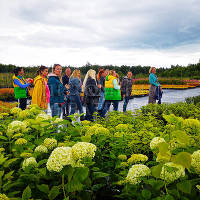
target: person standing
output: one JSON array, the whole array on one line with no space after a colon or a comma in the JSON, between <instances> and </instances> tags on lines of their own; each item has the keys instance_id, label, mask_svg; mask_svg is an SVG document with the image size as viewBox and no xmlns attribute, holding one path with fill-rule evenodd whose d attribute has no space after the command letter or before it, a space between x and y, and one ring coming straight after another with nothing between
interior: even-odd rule
<instances>
[{"instance_id":1,"label":"person standing","mask_svg":"<svg viewBox=\"0 0 200 200\"><path fill-rule=\"evenodd\" d=\"M87 73L84 80L83 85L84 97L84 101L86 105L86 113L85 120L88 120L93 121L93 115L96 110L97 105L98 105L101 89L101 85L97 83L96 76L96 71L90 69Z\"/></svg>"},{"instance_id":2,"label":"person standing","mask_svg":"<svg viewBox=\"0 0 200 200\"><path fill-rule=\"evenodd\" d=\"M69 83L69 90L70 104L71 108L70 115L74 114L75 113L76 105L78 109L80 114L84 113L83 112L83 109L80 97L80 94L82 91L80 83L80 70L76 70L78 69L74 70L70 78ZM83 116L81 116L81 121L83 118Z\"/></svg>"},{"instance_id":3,"label":"person standing","mask_svg":"<svg viewBox=\"0 0 200 200\"><path fill-rule=\"evenodd\" d=\"M101 114L101 117L105 117L105 115L109 109L111 104L112 102L113 104L114 110L116 111L118 110L118 106L119 102L121 99L120 89L120 85L118 84L116 72L113 70L111 70L109 75L106 77L105 84L105 105Z\"/></svg>"},{"instance_id":4,"label":"person standing","mask_svg":"<svg viewBox=\"0 0 200 200\"><path fill-rule=\"evenodd\" d=\"M124 77L121 84L121 91L124 101L123 108L123 112L126 112L127 106L130 99L131 94L132 90L132 84L133 86L132 77L132 72L130 71L126 74L128 75Z\"/></svg>"},{"instance_id":5,"label":"person standing","mask_svg":"<svg viewBox=\"0 0 200 200\"><path fill-rule=\"evenodd\" d=\"M18 67L14 69L14 73L15 75L13 77L13 82L15 98L18 99L19 107L20 108L23 110L25 110L27 105L27 93L28 88L31 83L31 79L28 79L28 82L24 79L23 74L24 76L24 71L22 67Z\"/></svg>"},{"instance_id":6,"label":"person standing","mask_svg":"<svg viewBox=\"0 0 200 200\"><path fill-rule=\"evenodd\" d=\"M45 110L47 110L48 106L48 104L50 101L50 93L49 88L47 83L48 83L47 77L48 73L48 68L45 66L40 66L39 70L37 71L37 75L38 75L34 80L34 87L32 95L32 99L31 104L36 104L41 108Z\"/></svg>"},{"instance_id":7,"label":"person standing","mask_svg":"<svg viewBox=\"0 0 200 200\"><path fill-rule=\"evenodd\" d=\"M52 117L56 116L60 117L61 115L62 104L64 103L64 93L68 92L67 91L67 90L63 85L60 80L62 71L62 66L59 64L54 64L53 69L53 73L48 75L48 84L50 92L50 106L52 114Z\"/></svg>"},{"instance_id":8,"label":"person standing","mask_svg":"<svg viewBox=\"0 0 200 200\"><path fill-rule=\"evenodd\" d=\"M158 81L158 77L156 75L156 69L155 67L151 67L149 71L149 81L150 85L149 92L149 98L148 103L151 104L149 103L155 104L156 102L156 87L158 87L159 85L161 91L162 89L162 88L159 82Z\"/></svg>"},{"instance_id":9,"label":"person standing","mask_svg":"<svg viewBox=\"0 0 200 200\"><path fill-rule=\"evenodd\" d=\"M65 102L63 106L63 116L64 118L69 115L69 107L70 103L69 92L65 95ZM66 68L65 73L65 74L62 78L63 85L67 88L69 88L69 79L71 74L71 70L70 68Z\"/></svg>"},{"instance_id":10,"label":"person standing","mask_svg":"<svg viewBox=\"0 0 200 200\"><path fill-rule=\"evenodd\" d=\"M98 85L99 83L101 86L101 91L99 100L97 110L100 114L103 108L104 103L105 99L104 101L105 87L105 70L102 68L101 68L98 73L97 76Z\"/></svg>"}]
</instances>

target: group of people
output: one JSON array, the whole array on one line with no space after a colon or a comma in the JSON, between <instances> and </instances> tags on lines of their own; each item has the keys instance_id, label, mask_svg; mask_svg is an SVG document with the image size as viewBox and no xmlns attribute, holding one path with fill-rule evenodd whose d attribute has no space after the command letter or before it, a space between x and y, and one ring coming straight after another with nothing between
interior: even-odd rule
<instances>
[{"instance_id":1,"label":"group of people","mask_svg":"<svg viewBox=\"0 0 200 200\"><path fill-rule=\"evenodd\" d=\"M66 68L64 76L62 76L62 66L59 64L54 64L52 73L48 74L48 68L45 66L40 66L37 72L37 76L35 78L33 83L34 87L32 94L31 104L37 104L41 109L47 110L49 103L51 108L52 117L56 116L60 117L63 111L63 118L68 118L68 115L73 115L77 109L81 115L83 112L83 103L86 107L86 114L80 116L81 120L85 119L88 120L93 121L93 114L97 111L101 117L105 117L105 116L109 109L111 104L113 104L113 108L116 112L118 109L119 102L122 98L124 99L123 112L126 112L127 106L131 95L133 82L132 73L130 70L120 83L118 75L115 70L111 70L100 68L97 74L95 70L89 69L82 83L80 69L75 69L72 74L70 68ZM30 89L29 87L32 83L32 79L23 79L24 72L23 68L17 67L14 71L13 82L15 97L19 102L19 106L22 110L26 109L27 101L27 94ZM149 78L151 86L150 87L149 103L155 103L155 95L157 86L161 86L156 75L155 76L156 71L155 67L150 69L150 74ZM82 97L81 94L85 94Z\"/></svg>"}]
</instances>

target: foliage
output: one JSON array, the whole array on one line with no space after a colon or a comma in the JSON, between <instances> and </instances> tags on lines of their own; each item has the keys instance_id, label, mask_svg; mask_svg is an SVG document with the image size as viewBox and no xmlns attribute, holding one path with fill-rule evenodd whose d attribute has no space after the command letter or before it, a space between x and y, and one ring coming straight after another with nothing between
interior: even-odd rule
<instances>
[{"instance_id":1,"label":"foliage","mask_svg":"<svg viewBox=\"0 0 200 200\"><path fill-rule=\"evenodd\" d=\"M200 121L191 117L194 116L199 116L199 110L197 106L184 104L182 105L176 105L177 111L173 114L174 110L170 108L173 112L165 112L168 105L156 108L156 105L147 106L141 110L139 110L134 113L110 112L104 120L95 115L95 122L82 121L81 124L76 121L76 117L71 117L74 123L54 117L53 118L45 114L41 109L36 106L30 106L27 110L23 111L18 108L11 109L9 113L2 113L0 119L0 195L5 198L16 199L78 199L82 200L107 199L196 199L200 196L198 188L200 181L199 177L200 165L199 155L200 137ZM187 118L183 110L187 105L189 109L191 118Z\"/></svg>"}]
</instances>

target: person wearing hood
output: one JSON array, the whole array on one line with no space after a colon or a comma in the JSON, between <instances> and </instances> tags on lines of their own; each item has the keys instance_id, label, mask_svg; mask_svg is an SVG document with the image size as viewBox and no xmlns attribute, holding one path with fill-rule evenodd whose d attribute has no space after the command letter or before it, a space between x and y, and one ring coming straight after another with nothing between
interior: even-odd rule
<instances>
[{"instance_id":1,"label":"person wearing hood","mask_svg":"<svg viewBox=\"0 0 200 200\"><path fill-rule=\"evenodd\" d=\"M96 110L97 105L98 105L101 89L101 84L98 84L96 78L96 71L92 69L90 69L87 73L84 80L83 85L84 99L84 101L86 105L86 113L85 120L93 121L93 115Z\"/></svg>"},{"instance_id":2,"label":"person wearing hood","mask_svg":"<svg viewBox=\"0 0 200 200\"><path fill-rule=\"evenodd\" d=\"M72 74L70 78L69 84L69 88L70 104L71 108L70 115L74 114L77 106L78 109L80 114L84 113L83 112L83 109L80 97L80 93L82 92L80 80L80 70L75 69ZM82 121L84 117L82 116L80 118Z\"/></svg>"},{"instance_id":3,"label":"person wearing hood","mask_svg":"<svg viewBox=\"0 0 200 200\"><path fill-rule=\"evenodd\" d=\"M18 99L19 107L20 108L23 110L25 110L27 105L27 92L28 92L27 90L29 86L31 83L31 79L27 79L27 80L26 79L24 79L23 74L24 76L24 71L22 67L18 67L14 69L14 73L15 75L11 78L13 79L13 83L15 98ZM26 81L28 80L29 81L28 82Z\"/></svg>"},{"instance_id":4,"label":"person wearing hood","mask_svg":"<svg viewBox=\"0 0 200 200\"><path fill-rule=\"evenodd\" d=\"M48 73L48 68L45 66L40 66L40 67L37 72L37 76L38 75L34 80L34 87L32 95L32 99L31 104L36 104L41 108L45 110L47 110L48 106L48 104L50 101L50 93L49 88L47 83L48 83L47 77Z\"/></svg>"},{"instance_id":5,"label":"person wearing hood","mask_svg":"<svg viewBox=\"0 0 200 200\"><path fill-rule=\"evenodd\" d=\"M101 117L105 117L105 115L109 109L111 104L112 102L113 104L114 110L116 111L118 110L118 106L120 99L121 101L120 86L117 79L117 75L115 71L113 70L111 70L109 75L106 77L105 84L105 105L101 114Z\"/></svg>"},{"instance_id":6,"label":"person wearing hood","mask_svg":"<svg viewBox=\"0 0 200 200\"><path fill-rule=\"evenodd\" d=\"M50 92L50 106L52 114L52 117L56 116L60 117L61 115L62 106L64 102L64 94L68 93L66 87L64 87L60 80L62 71L62 66L58 64L54 64L53 69L53 73L48 75L48 84Z\"/></svg>"},{"instance_id":7,"label":"person wearing hood","mask_svg":"<svg viewBox=\"0 0 200 200\"><path fill-rule=\"evenodd\" d=\"M124 101L123 108L123 112L126 112L126 109L131 95L133 82L132 81L132 72L130 71L126 74L128 75L124 77L121 84L121 91Z\"/></svg>"}]
</instances>

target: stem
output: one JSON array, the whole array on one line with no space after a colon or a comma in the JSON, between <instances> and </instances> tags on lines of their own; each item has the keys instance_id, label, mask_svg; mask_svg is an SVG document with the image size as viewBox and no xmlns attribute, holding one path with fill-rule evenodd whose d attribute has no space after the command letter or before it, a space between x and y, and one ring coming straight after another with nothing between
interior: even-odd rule
<instances>
[{"instance_id":1,"label":"stem","mask_svg":"<svg viewBox=\"0 0 200 200\"><path fill-rule=\"evenodd\" d=\"M165 188L167 195L168 193L167 187L165 182Z\"/></svg>"},{"instance_id":2,"label":"stem","mask_svg":"<svg viewBox=\"0 0 200 200\"><path fill-rule=\"evenodd\" d=\"M64 199L67 199L66 196L64 185L64 173L62 176L62 187L63 191Z\"/></svg>"}]
</instances>

